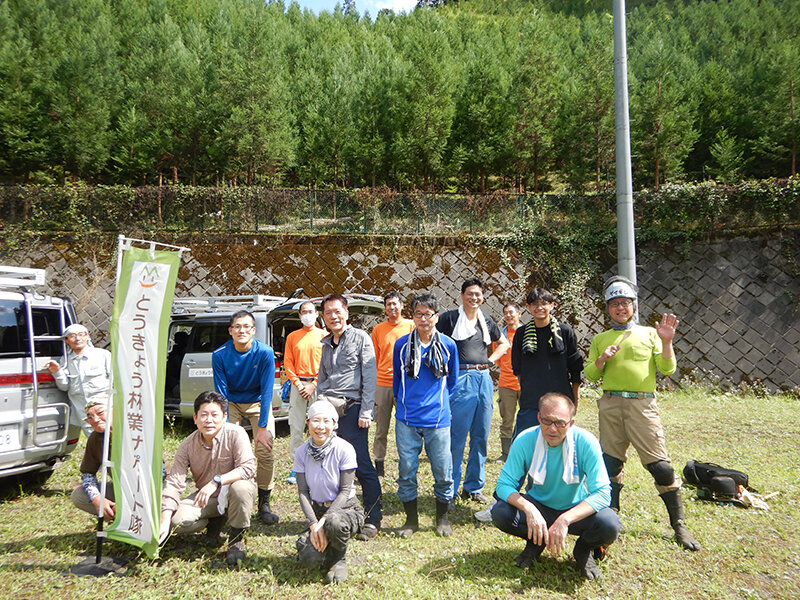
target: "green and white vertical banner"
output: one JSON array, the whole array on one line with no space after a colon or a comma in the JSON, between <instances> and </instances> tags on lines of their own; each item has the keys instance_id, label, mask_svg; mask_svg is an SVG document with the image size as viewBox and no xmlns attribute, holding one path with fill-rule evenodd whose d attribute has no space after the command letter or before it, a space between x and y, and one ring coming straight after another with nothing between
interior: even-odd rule
<instances>
[{"instance_id":1,"label":"green and white vertical banner","mask_svg":"<svg viewBox=\"0 0 800 600\"><path fill-rule=\"evenodd\" d=\"M120 238L121 262L118 266L117 284L110 330L114 388L111 450L112 474L115 493L116 516L108 531L107 537L141 547L150 558L157 557L162 483L162 454L164 393L169 321L181 252L155 249L156 243L138 241L151 244L149 249L133 247L128 238Z\"/></svg>"}]
</instances>

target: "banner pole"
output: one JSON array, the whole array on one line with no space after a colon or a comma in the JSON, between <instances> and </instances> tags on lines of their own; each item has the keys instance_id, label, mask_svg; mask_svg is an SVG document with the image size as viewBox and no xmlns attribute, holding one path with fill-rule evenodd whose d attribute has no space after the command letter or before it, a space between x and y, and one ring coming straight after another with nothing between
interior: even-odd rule
<instances>
[{"instance_id":1,"label":"banner pole","mask_svg":"<svg viewBox=\"0 0 800 600\"><path fill-rule=\"evenodd\" d=\"M95 560L95 564L100 564L102 559L102 548L103 538L106 537L104 533L104 506L108 482L107 477L109 465L108 454L110 438L110 434L113 417L110 407L113 387L113 368L109 379L110 381L109 394L106 399L106 429L104 433L103 438L101 485L100 489L101 501L97 517L96 553ZM119 234L117 240L117 252L116 263L115 282L119 280L122 266L122 259L126 243L125 235Z\"/></svg>"},{"instance_id":2,"label":"banner pole","mask_svg":"<svg viewBox=\"0 0 800 600\"><path fill-rule=\"evenodd\" d=\"M98 511L96 555L67 571L72 574L99 576L120 572L129 559L103 556L103 537L141 547L151 559L158 556L158 529L160 522L161 475L163 467L162 453L163 401L163 367L167 343L168 322L181 255L191 249L152 241L138 240L119 235L116 268L116 290L110 327L112 342L112 380L106 402L107 425L103 440L103 456L101 480L101 507ZM111 469L115 494L115 519L105 528L105 497ZM112 445L111 434L113 421L118 421ZM134 243L146 244L149 248L134 247ZM158 251L158 247L170 248L167 252ZM113 412L120 412L115 420Z\"/></svg>"}]
</instances>

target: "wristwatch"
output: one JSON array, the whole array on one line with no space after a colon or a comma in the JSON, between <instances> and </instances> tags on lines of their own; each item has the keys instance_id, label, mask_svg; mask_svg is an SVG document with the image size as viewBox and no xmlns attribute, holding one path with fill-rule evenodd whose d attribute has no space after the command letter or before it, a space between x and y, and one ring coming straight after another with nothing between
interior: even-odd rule
<instances>
[{"instance_id":1,"label":"wristwatch","mask_svg":"<svg viewBox=\"0 0 800 600\"><path fill-rule=\"evenodd\" d=\"M219 475L215 475L212 479L212 480L217 486L219 489L222 485L221 476Z\"/></svg>"}]
</instances>

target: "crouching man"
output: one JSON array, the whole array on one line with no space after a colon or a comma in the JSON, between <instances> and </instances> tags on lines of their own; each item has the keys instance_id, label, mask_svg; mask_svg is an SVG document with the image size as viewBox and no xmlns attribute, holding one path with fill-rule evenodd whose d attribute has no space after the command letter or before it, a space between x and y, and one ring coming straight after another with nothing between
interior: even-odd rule
<instances>
[{"instance_id":1,"label":"crouching man","mask_svg":"<svg viewBox=\"0 0 800 600\"><path fill-rule=\"evenodd\" d=\"M572 551L580 574L587 579L595 579L601 575L595 560L619 535L621 524L616 512L610 508L610 485L598 441L591 433L574 425L574 404L563 394L547 393L539 401L539 426L525 430L515 438L498 480L495 495L499 501L492 508L492 520L498 528L507 533L526 540L526 546L515 562L522 568L530 567L546 547L553 556L564 551L567 533L579 536ZM527 479L526 493L518 493Z\"/></svg>"},{"instance_id":2,"label":"crouching man","mask_svg":"<svg viewBox=\"0 0 800 600\"><path fill-rule=\"evenodd\" d=\"M197 533L207 528L207 542L213 546L218 546L221 529L226 517L230 528L226 561L230 566L245 558L243 537L250 524L250 515L257 488L254 479L256 462L247 433L241 426L226 422L228 410L227 400L217 392L203 392L196 399L194 405L194 420L197 430L188 436L179 447L163 488L160 542L165 540L171 529L176 533ZM186 486L186 476L190 470L197 490L185 499L179 499Z\"/></svg>"},{"instance_id":3,"label":"crouching man","mask_svg":"<svg viewBox=\"0 0 800 600\"><path fill-rule=\"evenodd\" d=\"M105 402L90 399L85 406L86 422L92 427L93 432L88 438L84 455L80 466L81 478L81 484L75 488L71 496L72 503L78 508L97 517L102 503L103 516L105 521L112 521L115 516L114 490L110 477L110 470L105 493L105 499L101 494L97 474L103 466L103 454L104 436L107 426L107 422Z\"/></svg>"}]
</instances>

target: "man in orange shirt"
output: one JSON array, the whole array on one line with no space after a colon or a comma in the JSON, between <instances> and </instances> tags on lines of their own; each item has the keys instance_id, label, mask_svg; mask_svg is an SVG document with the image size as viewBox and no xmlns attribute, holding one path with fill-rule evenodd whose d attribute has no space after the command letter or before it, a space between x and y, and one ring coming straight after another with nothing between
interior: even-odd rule
<instances>
[{"instance_id":1,"label":"man in orange shirt","mask_svg":"<svg viewBox=\"0 0 800 600\"><path fill-rule=\"evenodd\" d=\"M324 329L317 327L317 311L313 302L307 301L300 306L299 315L303 327L290 333L286 338L284 358L284 369L291 384L288 420L290 431L290 457L293 457L297 449L302 445L307 409L317 399L316 386L322 347L321 340L327 333ZM293 470L287 479L289 483L296 484L296 475Z\"/></svg>"},{"instance_id":2,"label":"man in orange shirt","mask_svg":"<svg viewBox=\"0 0 800 600\"><path fill-rule=\"evenodd\" d=\"M376 426L373 449L376 470L380 478L384 478L384 462L386 453L388 432L395 401L393 390L393 351L396 340L414 330L414 321L401 317L404 304L398 292L390 292L384 298L384 304L387 320L374 327L371 335L376 357L377 371L377 385L374 404L374 418Z\"/></svg>"},{"instance_id":3,"label":"man in orange shirt","mask_svg":"<svg viewBox=\"0 0 800 600\"><path fill-rule=\"evenodd\" d=\"M507 458L513 436L514 422L520 395L520 386L518 378L514 375L511 363L511 348L496 362L500 370L498 386L498 401L501 418L500 432L501 450L500 462L505 462ZM521 306L515 302L507 302L503 308L503 317L506 324L502 331L508 340L509 344L513 344L513 338L520 324ZM493 342L493 348L497 347L497 342Z\"/></svg>"}]
</instances>

